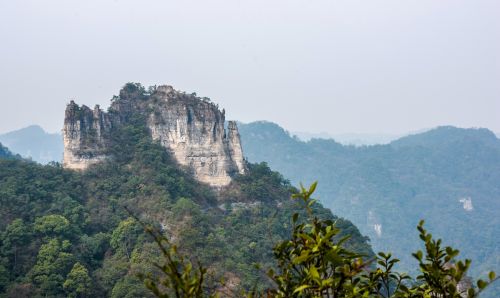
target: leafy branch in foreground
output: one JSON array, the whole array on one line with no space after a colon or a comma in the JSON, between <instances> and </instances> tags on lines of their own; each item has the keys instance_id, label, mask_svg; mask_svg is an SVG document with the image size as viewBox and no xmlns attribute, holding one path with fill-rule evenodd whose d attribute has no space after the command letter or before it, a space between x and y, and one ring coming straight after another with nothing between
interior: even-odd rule
<instances>
[{"instance_id":1,"label":"leafy branch in foreground","mask_svg":"<svg viewBox=\"0 0 500 298\"><path fill-rule=\"evenodd\" d=\"M178 252L176 245L170 243L167 237L149 226L145 226L146 232L150 234L159 247L165 262L162 264L155 263L154 265L162 272L163 277L156 277L151 274L139 274L139 278L143 279L147 288L152 291L154 295L161 298L178 297L207 297L206 292L203 288L206 271L201 265L193 266L191 261Z\"/></svg>"},{"instance_id":2,"label":"leafy branch in foreground","mask_svg":"<svg viewBox=\"0 0 500 298\"><path fill-rule=\"evenodd\" d=\"M420 275L414 280L405 274L396 273L392 268L400 261L389 254L380 252L374 260L364 260L362 256L344 248L343 244L350 238L346 237L335 240L340 231L331 220L321 220L314 216L313 204L317 201L311 198L317 184L313 183L308 190L302 186L300 192L292 196L303 203L308 216L305 222L300 222L298 213L293 214L292 219L293 226L291 238L278 243L273 250L278 268L268 270L268 275L276 286L261 293L247 293L246 297L356 297L411 298L415 297L446 298L478 297L485 288L497 279L495 272L490 272L487 280L478 279L476 288L467 275L471 260L455 260L460 251L449 247L442 248L441 239L433 239L431 234L424 229L424 221L420 222L417 228L425 245L425 252L419 251L413 254L419 263ZM156 264L162 273L161 277L141 275L146 285L157 297L216 297L224 293L204 286L206 270L200 265L195 266L186 258L179 254L175 245L171 244L164 235L147 226L146 231L151 235L159 246L165 260L163 265Z\"/></svg>"},{"instance_id":3,"label":"leafy branch in foreground","mask_svg":"<svg viewBox=\"0 0 500 298\"><path fill-rule=\"evenodd\" d=\"M459 254L459 251L448 246L443 248L441 244L441 239L436 240L432 238L432 234L428 233L423 227L425 221L421 220L417 228L420 233L419 237L425 244L425 254L420 250L412 255L418 260L421 273L416 279L421 284L404 292L421 297L478 297L481 292L490 284L497 279L494 271L490 272L488 277L489 281L481 279L477 280L477 287L473 287L472 281L466 274L472 261L468 259L464 261L455 261L455 257Z\"/></svg>"},{"instance_id":4,"label":"leafy branch in foreground","mask_svg":"<svg viewBox=\"0 0 500 298\"><path fill-rule=\"evenodd\" d=\"M133 219L142 225L146 233L151 236L157 245L163 258L162 263L153 262L153 264L161 273L159 276L150 272L145 274L140 272L138 275L139 279L143 280L145 285L156 297L165 298L175 297L178 298L190 298L215 297L211 295L207 295L207 290L203 288L207 271L201 264L194 265L188 258L179 253L177 246L171 243L167 237L160 231L140 220L132 211L125 207L126 211L131 215Z\"/></svg>"},{"instance_id":5,"label":"leafy branch in foreground","mask_svg":"<svg viewBox=\"0 0 500 298\"><path fill-rule=\"evenodd\" d=\"M274 251L275 258L278 262L278 274L271 269L268 274L276 284L276 288L269 291L274 297L293 297L297 296L312 297L338 297L358 294L359 274L364 271L366 264L363 263L362 256L345 249L342 245L349 237L345 237L337 241L333 239L340 231L331 220L321 220L313 216L312 206L316 200L310 198L316 187L315 182L308 190L301 186L301 192L292 196L303 202L310 219L307 223L298 223L299 214L295 213L292 218L293 228L291 239L283 241L275 246Z\"/></svg>"}]
</instances>

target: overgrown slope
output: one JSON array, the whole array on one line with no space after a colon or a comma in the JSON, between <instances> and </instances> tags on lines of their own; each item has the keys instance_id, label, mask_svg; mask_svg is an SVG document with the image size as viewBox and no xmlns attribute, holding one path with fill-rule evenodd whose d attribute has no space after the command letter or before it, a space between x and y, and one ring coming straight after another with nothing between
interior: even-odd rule
<instances>
[{"instance_id":1,"label":"overgrown slope","mask_svg":"<svg viewBox=\"0 0 500 298\"><path fill-rule=\"evenodd\" d=\"M150 263L159 258L156 246L127 211L162 230L184 251L208 268L213 279L224 277L230 287L265 287L268 281L264 274L253 265L259 263L266 267L273 266L272 248L279 240L289 236L291 215L298 207L290 198L292 187L280 174L271 171L266 164L249 164L249 174L236 177L228 188L219 192L197 182L179 167L163 147L152 142L147 134L139 114L136 119L114 131L112 150L114 159L93 167L82 173L64 170L58 165L43 166L29 161L0 159L0 296L15 297L56 296L76 295L82 292L99 297L137 297L150 295L135 275L139 272L155 271ZM349 221L338 219L338 226L352 237L347 245L369 256L373 254L367 241ZM336 218L326 209L319 207L318 212L329 218Z\"/></svg>"},{"instance_id":2,"label":"overgrown slope","mask_svg":"<svg viewBox=\"0 0 500 298\"><path fill-rule=\"evenodd\" d=\"M500 140L487 129L462 129L451 127L441 127L424 133L403 138L390 144L364 147L344 146L332 140L314 139L308 142L303 142L291 136L283 129L275 124L266 122L257 122L248 124L239 124L242 141L246 155L251 162L267 161L272 168L281 172L293 182L319 180L317 193L322 203L333 212L353 221L363 233L370 236L374 250L391 251L402 260L402 270L412 271L416 263L407 252L416 250L419 241L414 228L420 219L425 219L430 230L446 242L460 249L464 255L472 259L473 276L478 276L489 270L498 270L500 266L500 241L498 235L500 227Z\"/></svg>"}]
</instances>

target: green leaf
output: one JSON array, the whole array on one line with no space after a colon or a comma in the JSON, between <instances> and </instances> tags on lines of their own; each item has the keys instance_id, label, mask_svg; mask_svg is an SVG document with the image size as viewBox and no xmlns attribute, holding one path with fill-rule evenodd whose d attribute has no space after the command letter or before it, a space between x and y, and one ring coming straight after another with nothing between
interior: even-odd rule
<instances>
[{"instance_id":1,"label":"green leaf","mask_svg":"<svg viewBox=\"0 0 500 298\"><path fill-rule=\"evenodd\" d=\"M298 292L301 292L306 289L312 287L309 285L302 285L300 286L293 291L294 294Z\"/></svg>"},{"instance_id":2,"label":"green leaf","mask_svg":"<svg viewBox=\"0 0 500 298\"><path fill-rule=\"evenodd\" d=\"M310 187L308 192L310 196L313 192L314 194L315 188L316 190L317 184L318 183L316 180Z\"/></svg>"},{"instance_id":3,"label":"green leaf","mask_svg":"<svg viewBox=\"0 0 500 298\"><path fill-rule=\"evenodd\" d=\"M319 280L320 278L320 276L315 266L312 266L309 270L309 274L311 275L313 279Z\"/></svg>"},{"instance_id":4,"label":"green leaf","mask_svg":"<svg viewBox=\"0 0 500 298\"><path fill-rule=\"evenodd\" d=\"M272 278L273 276L274 278L275 273L273 269L271 269L273 268L269 269L267 275L268 273L268 276Z\"/></svg>"},{"instance_id":5,"label":"green leaf","mask_svg":"<svg viewBox=\"0 0 500 298\"><path fill-rule=\"evenodd\" d=\"M329 279L325 279L321 280L321 285L322 287L329 286L333 285L334 281L333 278L327 278Z\"/></svg>"},{"instance_id":6,"label":"green leaf","mask_svg":"<svg viewBox=\"0 0 500 298\"><path fill-rule=\"evenodd\" d=\"M417 260L421 261L423 256L422 250L421 252L420 250L413 254L413 255Z\"/></svg>"},{"instance_id":7,"label":"green leaf","mask_svg":"<svg viewBox=\"0 0 500 298\"><path fill-rule=\"evenodd\" d=\"M492 272L489 272L488 278L489 276L490 281L494 280L496 276L496 273L494 271L490 271Z\"/></svg>"},{"instance_id":8,"label":"green leaf","mask_svg":"<svg viewBox=\"0 0 500 298\"><path fill-rule=\"evenodd\" d=\"M301 182L300 185L301 193L307 192L306 191L306 190Z\"/></svg>"},{"instance_id":9,"label":"green leaf","mask_svg":"<svg viewBox=\"0 0 500 298\"><path fill-rule=\"evenodd\" d=\"M292 261L294 264L298 264L304 262L309 257L309 253L307 252L303 252L300 256L293 258Z\"/></svg>"}]
</instances>

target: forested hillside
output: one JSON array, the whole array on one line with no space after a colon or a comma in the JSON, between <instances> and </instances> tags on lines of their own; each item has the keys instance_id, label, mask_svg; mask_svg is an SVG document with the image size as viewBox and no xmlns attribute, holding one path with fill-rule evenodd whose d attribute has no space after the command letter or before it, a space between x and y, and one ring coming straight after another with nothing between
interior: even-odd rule
<instances>
[{"instance_id":1,"label":"forested hillside","mask_svg":"<svg viewBox=\"0 0 500 298\"><path fill-rule=\"evenodd\" d=\"M308 142L303 142L289 134L276 124L265 122L240 124L240 131L246 155L251 162L267 161L272 169L280 171L294 183L301 181L307 183L318 179L318 196L322 203L333 212L351 220L371 239L374 250L391 251L402 260L401 269L411 271L416 262L405 252L416 250L418 242L414 228L420 219L425 219L430 230L446 242L461 249L462 253L473 260L472 268L473 275L484 274L488 269L498 270L500 265L500 241L498 235L500 226L500 141L487 129L462 129L451 127L441 127L424 133L403 138L386 145L357 147L340 145L333 140L314 139Z\"/></svg>"},{"instance_id":2,"label":"forested hillside","mask_svg":"<svg viewBox=\"0 0 500 298\"><path fill-rule=\"evenodd\" d=\"M0 297L56 297L60 296L131 297L148 297L152 295L137 277L137 273L155 272L151 262L161 257L158 248L133 217L137 217L161 230L186 253L209 269L210 280L225 279L229 287L235 290L239 288L265 287L269 282L264 273L253 265L260 263L264 269L274 266L271 247L280 240L290 236L290 215L297 210L296 202L289 198L293 188L279 173L271 171L266 164L248 164L248 173L234 178L233 182L222 191L216 191L198 182L176 164L168 152L161 145L153 143L140 119L129 125L124 125L113 132L113 141L109 149L115 158L90 168L84 172L67 171L57 164L43 166L29 161L0 158ZM343 230L340 236L352 235L346 246L369 256L373 255L367 241L350 222L333 216L329 210L318 207L317 212L326 218L337 219L337 226Z\"/></svg>"}]
</instances>

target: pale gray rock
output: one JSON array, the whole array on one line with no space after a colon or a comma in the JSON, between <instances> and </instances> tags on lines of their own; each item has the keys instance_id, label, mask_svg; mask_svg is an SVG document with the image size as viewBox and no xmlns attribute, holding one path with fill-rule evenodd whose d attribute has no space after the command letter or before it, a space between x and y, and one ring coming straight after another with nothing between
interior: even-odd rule
<instances>
[{"instance_id":1,"label":"pale gray rock","mask_svg":"<svg viewBox=\"0 0 500 298\"><path fill-rule=\"evenodd\" d=\"M105 153L108 142L107 136L111 130L112 125L109 116L96 105L93 111L85 105L80 107L72 100L66 109L63 131L63 141L64 145L63 160L63 167L71 169L82 170L93 164L103 161L107 158Z\"/></svg>"},{"instance_id":2,"label":"pale gray rock","mask_svg":"<svg viewBox=\"0 0 500 298\"><path fill-rule=\"evenodd\" d=\"M72 101L67 107L63 131L64 143L64 167L79 170L84 170L90 166L112 157L107 155L106 151L114 128L129 121L130 117L136 112L146 116L146 124L152 138L172 153L178 163L193 173L194 177L200 181L215 187L220 187L228 185L235 174L245 174L245 166L238 128L235 121L229 121L226 130L225 125L225 112L219 110L218 106L208 100L174 90L171 86L159 86L149 93L145 93L126 86L120 93L119 97L114 99L107 114L97 107L93 111L85 106L80 107Z\"/></svg>"}]
</instances>

